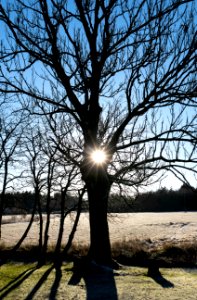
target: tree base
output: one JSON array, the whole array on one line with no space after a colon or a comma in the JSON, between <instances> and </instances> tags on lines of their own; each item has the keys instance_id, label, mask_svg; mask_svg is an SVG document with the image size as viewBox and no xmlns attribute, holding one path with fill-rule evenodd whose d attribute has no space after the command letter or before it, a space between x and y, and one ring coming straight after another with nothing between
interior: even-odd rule
<instances>
[{"instance_id":1,"label":"tree base","mask_svg":"<svg viewBox=\"0 0 197 300\"><path fill-rule=\"evenodd\" d=\"M102 264L103 263L98 263L88 257L82 257L80 258L75 258L73 264L73 272L78 274L82 276L85 274L89 273L100 274L111 272L113 272L113 270L117 270L120 269L120 265L116 262L117 261L111 260L111 262Z\"/></svg>"},{"instance_id":2,"label":"tree base","mask_svg":"<svg viewBox=\"0 0 197 300\"><path fill-rule=\"evenodd\" d=\"M159 270L159 266L157 262L158 261L151 261L148 267L148 271L147 276L154 278L162 276L161 275L161 274Z\"/></svg>"}]
</instances>

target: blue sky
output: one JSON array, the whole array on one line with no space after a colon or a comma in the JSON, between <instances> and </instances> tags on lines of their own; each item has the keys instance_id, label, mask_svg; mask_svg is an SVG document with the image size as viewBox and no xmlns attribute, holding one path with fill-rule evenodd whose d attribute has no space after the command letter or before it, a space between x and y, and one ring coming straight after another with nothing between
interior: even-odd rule
<instances>
[{"instance_id":1,"label":"blue sky","mask_svg":"<svg viewBox=\"0 0 197 300\"><path fill-rule=\"evenodd\" d=\"M162 186L163 188L164 186L168 188L176 189L180 188L180 187L182 183L174 176L169 173L169 174L160 185L160 183L155 184L154 187L151 187L151 189L154 188L155 189ZM48 83L47 80L46 80L44 88L45 95L50 95L51 91ZM190 184L196 186L196 181L194 177L194 179L186 172L187 176L188 174ZM38 78L36 82L36 86L39 88L42 88L42 83L45 81ZM41 69L41 64L38 63L36 67L38 72L42 72ZM31 80L30 77L30 73L29 75L27 71L26 77L29 81ZM62 90L61 87L59 87L57 95L58 97L58 92L60 96ZM121 78L121 74L117 76L117 80L119 80ZM4 0L0 1L4 4L5 4L8 2ZM191 108L192 109L188 110L190 115L190 112L193 113L193 109ZM141 94L142 92L143 91L139 89L138 94ZM165 108L163 111L163 114L167 113L166 112ZM104 102L106 102L107 101L101 98L104 104ZM3 35L3 34L2 30L0 34ZM197 4L197 1L195 1L195 4ZM118 82L114 83L117 84L117 83Z\"/></svg>"}]
</instances>

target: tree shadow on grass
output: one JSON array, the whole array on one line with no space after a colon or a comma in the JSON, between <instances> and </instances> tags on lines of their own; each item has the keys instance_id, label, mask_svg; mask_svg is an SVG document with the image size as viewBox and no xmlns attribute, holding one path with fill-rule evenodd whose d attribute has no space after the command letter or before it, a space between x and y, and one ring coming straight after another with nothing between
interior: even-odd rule
<instances>
[{"instance_id":1,"label":"tree shadow on grass","mask_svg":"<svg viewBox=\"0 0 197 300\"><path fill-rule=\"evenodd\" d=\"M38 291L47 279L49 275L53 269L54 268L52 265L51 267L46 270L46 271L39 280L36 285L35 285L31 291L25 299L26 300L32 300L37 291Z\"/></svg>"},{"instance_id":2,"label":"tree shadow on grass","mask_svg":"<svg viewBox=\"0 0 197 300\"><path fill-rule=\"evenodd\" d=\"M153 279L153 280L164 288L174 288L174 284L168 280L166 279L161 275L159 276L150 277Z\"/></svg>"},{"instance_id":3,"label":"tree shadow on grass","mask_svg":"<svg viewBox=\"0 0 197 300\"><path fill-rule=\"evenodd\" d=\"M55 278L52 286L51 289L49 297L50 300L54 300L56 299L56 295L58 290L62 275L61 266L57 266L59 267L55 267L56 272L55 274Z\"/></svg>"},{"instance_id":4,"label":"tree shadow on grass","mask_svg":"<svg viewBox=\"0 0 197 300\"><path fill-rule=\"evenodd\" d=\"M156 283L160 285L164 288L173 288L174 286L174 284L168 280L164 278L162 274L160 273L159 268L154 266L154 268L152 265L150 268L149 266L148 272L148 276L152 278Z\"/></svg>"},{"instance_id":5,"label":"tree shadow on grass","mask_svg":"<svg viewBox=\"0 0 197 300\"><path fill-rule=\"evenodd\" d=\"M7 284L7 285L0 289L0 299L4 299L7 295L19 286L36 270L36 266L25 271L20 274L15 278Z\"/></svg>"},{"instance_id":6,"label":"tree shadow on grass","mask_svg":"<svg viewBox=\"0 0 197 300\"><path fill-rule=\"evenodd\" d=\"M33 288L25 299L26 300L32 300L35 295L37 292L43 285L54 268L56 272L54 280L52 284L50 293L49 298L51 300L55 300L59 285L62 276L61 265L57 266L51 265L45 272ZM5 299L9 294L10 293L19 287L26 279L32 275L34 271L38 269L38 267L34 267L27 270L26 270L20 274L15 278L12 280L2 288L0 290L0 299Z\"/></svg>"},{"instance_id":7,"label":"tree shadow on grass","mask_svg":"<svg viewBox=\"0 0 197 300\"><path fill-rule=\"evenodd\" d=\"M33 298L39 289L43 286L44 282L45 282L52 271L54 268L56 272L55 274L55 278L53 284L52 284L50 293L49 298L51 300L55 300L59 285L62 276L61 265L60 265L57 267L56 268L53 264L52 266L48 268L28 295L25 299L25 300L29 300L33 299Z\"/></svg>"},{"instance_id":8,"label":"tree shadow on grass","mask_svg":"<svg viewBox=\"0 0 197 300\"><path fill-rule=\"evenodd\" d=\"M73 274L68 284L71 285L77 285L82 280L84 280L87 295L86 299L89 300L103 299L110 300L118 300L118 298L115 280L114 278L115 274L112 269L92 267L94 268L92 268L88 266L87 270L82 269L82 270L76 269L78 270L73 270Z\"/></svg>"}]
</instances>

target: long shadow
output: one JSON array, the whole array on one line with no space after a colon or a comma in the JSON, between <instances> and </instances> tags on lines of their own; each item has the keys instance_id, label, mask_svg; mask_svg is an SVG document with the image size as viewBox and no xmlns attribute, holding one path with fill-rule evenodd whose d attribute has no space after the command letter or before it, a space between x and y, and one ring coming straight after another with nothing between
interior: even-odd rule
<instances>
[{"instance_id":1,"label":"long shadow","mask_svg":"<svg viewBox=\"0 0 197 300\"><path fill-rule=\"evenodd\" d=\"M174 286L174 284L168 280L166 279L161 275L162 276L156 276L151 278L155 280L154 281L160 285L164 288L173 288Z\"/></svg>"},{"instance_id":2,"label":"long shadow","mask_svg":"<svg viewBox=\"0 0 197 300\"><path fill-rule=\"evenodd\" d=\"M39 280L25 299L25 300L29 300L33 299L33 298L36 293L42 286L47 279L52 270L55 268L56 272L54 281L52 285L50 294L49 299L51 300L55 300L57 292L62 275L61 266L56 267L54 265L49 268L46 271ZM37 271L37 267L35 267L27 270L18 275L17 277L12 280L6 285L2 288L0 290L0 299L4 299L9 293L21 285L36 269Z\"/></svg>"},{"instance_id":3,"label":"long shadow","mask_svg":"<svg viewBox=\"0 0 197 300\"><path fill-rule=\"evenodd\" d=\"M147 275L150 277L158 284L162 286L164 288L173 288L174 286L174 284L168 280L163 277L159 270L154 274L154 273Z\"/></svg>"},{"instance_id":4,"label":"long shadow","mask_svg":"<svg viewBox=\"0 0 197 300\"><path fill-rule=\"evenodd\" d=\"M60 281L61 281L62 273L61 269L61 265L60 265L57 267L53 265L51 267L47 269L45 273L44 273L40 279L29 294L25 299L26 300L30 300L34 297L36 293L42 286L47 279L49 275L52 271L54 269L56 270L55 277L54 281L52 285L49 297L50 300L55 300Z\"/></svg>"},{"instance_id":5,"label":"long shadow","mask_svg":"<svg viewBox=\"0 0 197 300\"><path fill-rule=\"evenodd\" d=\"M114 274L113 270L102 268L104 269L99 269L95 268L92 269L88 267L87 271L82 270L78 270L78 269L73 271L73 274L68 284L71 285L77 285L83 279L85 283L87 296L86 299L89 300L103 299L112 300L118 300L118 298L115 280L114 278L115 274Z\"/></svg>"},{"instance_id":6,"label":"long shadow","mask_svg":"<svg viewBox=\"0 0 197 300\"><path fill-rule=\"evenodd\" d=\"M37 291L38 291L47 279L49 275L54 268L54 266L51 266L51 267L46 270L46 271L42 276L35 286L31 291L27 297L26 296L25 300L32 300Z\"/></svg>"},{"instance_id":7,"label":"long shadow","mask_svg":"<svg viewBox=\"0 0 197 300\"><path fill-rule=\"evenodd\" d=\"M59 267L55 267L56 272L55 274L55 278L53 284L51 288L51 290L49 298L50 300L54 300L56 299L56 295L58 290L59 284L61 280L62 275L61 266L57 266Z\"/></svg>"},{"instance_id":8,"label":"long shadow","mask_svg":"<svg viewBox=\"0 0 197 300\"><path fill-rule=\"evenodd\" d=\"M5 298L8 294L22 284L36 269L36 267L32 268L31 268L25 271L20 274L14 279L5 286L0 290L0 299L1 299Z\"/></svg>"}]
</instances>

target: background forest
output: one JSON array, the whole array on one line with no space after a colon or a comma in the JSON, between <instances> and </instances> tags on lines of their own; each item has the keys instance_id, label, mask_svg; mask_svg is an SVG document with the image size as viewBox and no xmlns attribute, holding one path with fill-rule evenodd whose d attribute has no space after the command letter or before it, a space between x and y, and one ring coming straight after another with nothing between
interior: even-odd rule
<instances>
[{"instance_id":1,"label":"background forest","mask_svg":"<svg viewBox=\"0 0 197 300\"><path fill-rule=\"evenodd\" d=\"M133 212L156 212L189 211L197 211L197 202L196 198L197 190L191 188L183 184L179 190L169 190L165 188L160 189L156 191L151 192L141 193L135 196L121 196L118 194L111 194L109 201L108 212L120 213ZM18 192L14 193L6 193L5 200L4 214L27 214L32 212L34 206L35 198L35 193L31 192ZM51 197L50 209L51 213L59 213L61 209L61 193L55 193L53 197ZM78 198L68 194L65 198L65 210L70 210L75 211L77 208ZM47 212L46 210L47 196L42 194L41 199L41 205L43 213ZM88 202L84 200L82 204L82 211L88 211Z\"/></svg>"}]
</instances>

